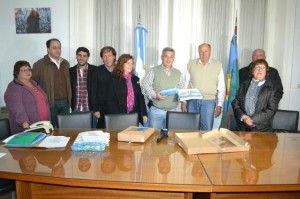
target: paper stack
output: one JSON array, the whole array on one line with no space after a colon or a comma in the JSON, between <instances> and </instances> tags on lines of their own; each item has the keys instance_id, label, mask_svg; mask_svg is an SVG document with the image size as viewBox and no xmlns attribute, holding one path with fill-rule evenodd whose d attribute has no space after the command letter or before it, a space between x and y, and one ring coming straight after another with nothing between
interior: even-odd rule
<instances>
[{"instance_id":1,"label":"paper stack","mask_svg":"<svg viewBox=\"0 0 300 199\"><path fill-rule=\"evenodd\" d=\"M9 137L2 141L6 144L3 146L10 147L31 147L50 148L64 148L67 144L70 138L71 137L61 136L46 136L46 134L41 132L28 132L26 131L19 134L16 134Z\"/></svg>"}]
</instances>

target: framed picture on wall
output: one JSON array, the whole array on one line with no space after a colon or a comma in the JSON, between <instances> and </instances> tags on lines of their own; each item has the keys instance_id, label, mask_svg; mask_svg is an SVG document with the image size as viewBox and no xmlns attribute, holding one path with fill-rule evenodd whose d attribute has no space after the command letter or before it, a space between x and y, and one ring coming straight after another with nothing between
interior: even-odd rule
<instances>
[{"instance_id":1,"label":"framed picture on wall","mask_svg":"<svg viewBox=\"0 0 300 199\"><path fill-rule=\"evenodd\" d=\"M16 34L21 34L40 33L51 33L51 9L49 8L15 8L15 18L16 30Z\"/></svg>"}]
</instances>

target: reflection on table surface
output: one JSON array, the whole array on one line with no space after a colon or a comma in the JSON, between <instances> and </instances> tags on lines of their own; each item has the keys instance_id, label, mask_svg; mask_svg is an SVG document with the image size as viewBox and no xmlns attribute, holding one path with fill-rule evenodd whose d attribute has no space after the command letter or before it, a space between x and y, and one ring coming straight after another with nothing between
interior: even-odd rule
<instances>
[{"instance_id":1,"label":"reflection on table surface","mask_svg":"<svg viewBox=\"0 0 300 199\"><path fill-rule=\"evenodd\" d=\"M97 181L119 182L180 185L186 185L198 191L197 187L200 185L208 186L213 185L219 186L254 185L253 191L257 185L296 185L300 184L300 158L299 154L300 148L300 134L274 133L236 133L250 143L251 147L249 152L240 152L217 154L187 155L174 141L174 133L171 132L168 139L164 139L159 143L155 143L160 132L156 132L144 143L129 143L117 141L117 132L111 132L111 136L110 145L102 152L75 152L71 151L70 147L74 141L79 131L70 129L56 129L55 135L63 135L72 137L65 149L12 148L7 148L0 145L0 152L8 154L1 158L0 173L14 173L25 174L35 176L46 176L58 178L79 179Z\"/></svg>"},{"instance_id":2,"label":"reflection on table surface","mask_svg":"<svg viewBox=\"0 0 300 199\"><path fill-rule=\"evenodd\" d=\"M116 132L111 132L110 146L103 152L77 152L71 151L70 147L74 141L78 133L85 130L56 129L54 135L63 135L72 137L65 149L50 149L28 148L12 148L0 147L0 152L8 153L1 159L0 171L35 175L76 179L82 179L108 181L139 182L142 183L153 183L157 184L164 183L168 184L201 185L210 185L210 182L202 167L197 155L186 155L184 151L174 142L174 136L171 132L168 139L164 139L159 143L155 143L159 133L158 131L153 135L144 143L134 143L118 142Z\"/></svg>"},{"instance_id":3,"label":"reflection on table surface","mask_svg":"<svg viewBox=\"0 0 300 199\"><path fill-rule=\"evenodd\" d=\"M300 158L299 154L300 148L300 135L291 133L281 133L277 134L273 133L261 133L250 132L246 133L238 133L243 139L249 142L251 146L250 151L246 152L242 152L218 154L210 154L198 155L199 158L213 185L265 185L288 184L299 184L299 178Z\"/></svg>"}]
</instances>

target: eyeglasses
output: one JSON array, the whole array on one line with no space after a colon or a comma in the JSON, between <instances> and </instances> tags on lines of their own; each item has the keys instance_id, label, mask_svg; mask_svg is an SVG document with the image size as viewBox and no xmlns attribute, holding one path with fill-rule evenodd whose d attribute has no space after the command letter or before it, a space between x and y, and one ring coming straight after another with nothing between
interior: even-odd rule
<instances>
[{"instance_id":1,"label":"eyeglasses","mask_svg":"<svg viewBox=\"0 0 300 199\"><path fill-rule=\"evenodd\" d=\"M24 72L31 71L31 69L29 68L23 68L19 70L21 71L19 72Z\"/></svg>"},{"instance_id":2,"label":"eyeglasses","mask_svg":"<svg viewBox=\"0 0 300 199\"><path fill-rule=\"evenodd\" d=\"M266 69L266 67L264 66L255 66L255 70L258 70L256 71L260 70L265 71Z\"/></svg>"}]
</instances>

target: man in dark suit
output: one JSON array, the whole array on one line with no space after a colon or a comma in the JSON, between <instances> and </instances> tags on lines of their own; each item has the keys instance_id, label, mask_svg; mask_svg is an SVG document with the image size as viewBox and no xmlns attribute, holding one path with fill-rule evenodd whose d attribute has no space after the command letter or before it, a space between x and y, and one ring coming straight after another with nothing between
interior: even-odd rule
<instances>
[{"instance_id":1,"label":"man in dark suit","mask_svg":"<svg viewBox=\"0 0 300 199\"><path fill-rule=\"evenodd\" d=\"M93 76L92 87L93 91L92 92L92 104L94 115L97 119L98 117L98 122L97 127L100 128L104 128L104 116L107 111L107 110L104 104L107 99L106 100L105 92L107 85L110 82L111 78L111 73L115 67L116 57L117 56L116 52L114 48L110 46L106 46L101 49L100 56L103 61L103 64L97 67Z\"/></svg>"},{"instance_id":2,"label":"man in dark suit","mask_svg":"<svg viewBox=\"0 0 300 199\"><path fill-rule=\"evenodd\" d=\"M241 86L241 83L250 78L251 78L250 69L252 62L256 60L259 59L266 59L265 52L263 49L255 49L253 52L252 57L252 61L249 65L239 70L239 82ZM272 68L274 67L269 67L269 75L267 76L271 81L276 90L276 94L275 95L278 99L279 100L282 98L283 94L283 88L282 84L281 79L277 70L278 69Z\"/></svg>"}]
</instances>

